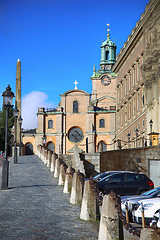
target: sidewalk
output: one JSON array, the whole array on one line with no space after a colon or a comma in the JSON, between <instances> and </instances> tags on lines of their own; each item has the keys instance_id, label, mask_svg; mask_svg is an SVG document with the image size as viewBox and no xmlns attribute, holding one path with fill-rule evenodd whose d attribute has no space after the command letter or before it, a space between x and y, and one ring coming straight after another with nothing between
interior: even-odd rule
<instances>
[{"instance_id":1,"label":"sidewalk","mask_svg":"<svg viewBox=\"0 0 160 240\"><path fill-rule=\"evenodd\" d=\"M9 172L9 190L0 190L0 202L1 206L0 215L0 239L11 240L13 239L18 240L44 240L48 239L57 240L61 240L65 239L70 240L74 239L75 240L81 239L86 240L93 240L98 238L98 223L93 223L80 220L79 216L80 214L80 206L69 204L69 195L63 193L63 187L57 185L57 179L53 178L53 175L41 161L37 156L24 156L19 158L19 164L13 164L13 158L10 159Z\"/></svg>"}]
</instances>

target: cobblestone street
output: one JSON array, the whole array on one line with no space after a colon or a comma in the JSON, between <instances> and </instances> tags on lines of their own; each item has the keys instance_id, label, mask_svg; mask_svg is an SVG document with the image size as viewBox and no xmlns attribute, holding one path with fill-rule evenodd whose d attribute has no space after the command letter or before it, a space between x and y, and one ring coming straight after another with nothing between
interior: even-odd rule
<instances>
[{"instance_id":1,"label":"cobblestone street","mask_svg":"<svg viewBox=\"0 0 160 240\"><path fill-rule=\"evenodd\" d=\"M65 239L69 240L88 239L92 240L98 238L98 223L93 223L80 220L79 216L80 214L80 206L69 204L69 195L63 193L63 187L57 184L57 179L53 178L53 175L37 156L25 156L19 158L19 163L15 165L12 158L10 159L9 174L9 189L7 190L0 191L1 214L0 215L0 239L10 240L13 239L20 240L18 239L27 240L50 239L61 240Z\"/></svg>"},{"instance_id":2,"label":"cobblestone street","mask_svg":"<svg viewBox=\"0 0 160 240\"><path fill-rule=\"evenodd\" d=\"M80 206L70 204L70 195L63 193L63 187L58 185L58 179L53 178L53 175L37 156L24 156L19 158L19 164L13 164L13 157L9 161L9 190L0 190L0 201L1 205L0 220L0 240L13 240L11 239L20 240L64 240L62 239L71 240L98 240L99 222L94 222L96 223L80 220ZM130 234L124 228L124 240L137 240L137 237Z\"/></svg>"}]
</instances>

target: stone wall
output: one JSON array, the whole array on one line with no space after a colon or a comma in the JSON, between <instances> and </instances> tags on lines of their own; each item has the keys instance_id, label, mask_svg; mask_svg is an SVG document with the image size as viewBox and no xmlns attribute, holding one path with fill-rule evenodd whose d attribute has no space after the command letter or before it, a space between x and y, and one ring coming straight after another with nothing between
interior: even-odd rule
<instances>
[{"instance_id":1,"label":"stone wall","mask_svg":"<svg viewBox=\"0 0 160 240\"><path fill-rule=\"evenodd\" d=\"M160 160L160 145L156 146L140 148L128 149L115 150L98 153L79 153L79 157L83 162L85 170L85 174L87 178L88 178L97 174L101 172L108 171L112 171L116 170L127 171L125 170L132 171L141 172L145 174L150 177L151 176L151 172L149 170L149 161L152 160ZM67 155L58 156L69 166L71 166L76 169L76 163L75 159L74 154L69 155L68 153Z\"/></svg>"},{"instance_id":2,"label":"stone wall","mask_svg":"<svg viewBox=\"0 0 160 240\"><path fill-rule=\"evenodd\" d=\"M112 170L110 171L117 170L122 170L136 171L144 173L149 176L150 176L149 167L149 160L156 160L160 159L160 145L158 146L146 147L142 148L126 149L119 150L115 150L98 153L96 153L80 154L81 158L84 162L85 169L87 175L94 175L98 172L102 172Z\"/></svg>"},{"instance_id":3,"label":"stone wall","mask_svg":"<svg viewBox=\"0 0 160 240\"><path fill-rule=\"evenodd\" d=\"M83 160L84 167L85 169L86 177L94 176L95 175L100 172L100 153L80 153L80 157L82 161Z\"/></svg>"},{"instance_id":4,"label":"stone wall","mask_svg":"<svg viewBox=\"0 0 160 240\"><path fill-rule=\"evenodd\" d=\"M113 170L124 170L137 171L142 172L149 176L150 176L149 167L149 160L156 160L160 159L160 146L152 146L154 147L137 148L133 149L129 149L110 151L101 153L100 160L100 172L104 171Z\"/></svg>"}]
</instances>

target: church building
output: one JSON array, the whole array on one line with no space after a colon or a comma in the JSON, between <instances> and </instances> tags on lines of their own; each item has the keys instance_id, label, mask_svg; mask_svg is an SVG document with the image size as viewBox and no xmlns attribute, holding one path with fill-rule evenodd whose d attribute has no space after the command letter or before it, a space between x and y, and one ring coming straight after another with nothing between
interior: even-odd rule
<instances>
[{"instance_id":1,"label":"church building","mask_svg":"<svg viewBox=\"0 0 160 240\"><path fill-rule=\"evenodd\" d=\"M42 107L38 107L38 127L35 134L22 134L22 141L24 145L24 154L27 154L28 149L32 149L35 154L38 144L45 144L49 149L58 154L68 154L73 153L74 144L78 145L79 152L99 152L114 149L115 129L116 105L116 81L115 74L111 71L116 61L116 47L115 43L111 41L109 31L109 23L108 26L108 30L107 39L101 44L101 53L100 68L97 72L94 65L93 74L90 78L92 82L92 93L90 94L77 88L77 83L75 80L75 89L67 91L61 95L61 100L58 107L54 109L46 109Z\"/></svg>"}]
</instances>

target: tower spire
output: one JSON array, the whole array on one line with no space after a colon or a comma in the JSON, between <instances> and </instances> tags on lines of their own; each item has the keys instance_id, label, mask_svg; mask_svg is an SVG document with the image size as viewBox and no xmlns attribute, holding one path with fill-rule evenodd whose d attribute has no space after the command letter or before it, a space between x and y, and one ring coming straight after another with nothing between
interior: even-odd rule
<instances>
[{"instance_id":1,"label":"tower spire","mask_svg":"<svg viewBox=\"0 0 160 240\"><path fill-rule=\"evenodd\" d=\"M108 28L107 31L108 32L107 36L109 39L110 36L110 32L109 34L110 30L109 28L110 24L106 24Z\"/></svg>"}]
</instances>

